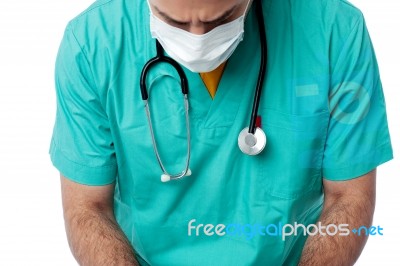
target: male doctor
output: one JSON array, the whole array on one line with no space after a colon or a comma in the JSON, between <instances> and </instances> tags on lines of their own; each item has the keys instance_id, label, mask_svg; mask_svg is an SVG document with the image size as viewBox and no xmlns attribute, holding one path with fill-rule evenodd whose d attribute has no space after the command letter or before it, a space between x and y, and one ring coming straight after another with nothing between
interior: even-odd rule
<instances>
[{"instance_id":1,"label":"male doctor","mask_svg":"<svg viewBox=\"0 0 400 266\"><path fill-rule=\"evenodd\" d=\"M350 265L355 263L368 239L366 233L354 234L350 230L371 226L374 211L376 167L392 158L384 101L375 55L361 12L345 0L154 0L99 0L69 23L59 50L56 65L57 114L50 151L52 161L61 174L62 197L67 235L72 252L81 265ZM142 68L156 53L156 39L161 43L165 55L177 61L183 69L189 84L190 170L184 178L167 182L160 182L161 170L156 157L139 85ZM152 124L160 158L168 172L176 173L184 170L187 157L185 107L182 100L181 85L176 71L169 64L159 64L151 70L146 80ZM258 111L259 121L258 126L264 130L267 140L265 148L260 154L252 156L242 153L238 146L238 135L247 124L251 113L261 56L256 1L262 6L268 51L266 56L267 70Z\"/></svg>"}]
</instances>

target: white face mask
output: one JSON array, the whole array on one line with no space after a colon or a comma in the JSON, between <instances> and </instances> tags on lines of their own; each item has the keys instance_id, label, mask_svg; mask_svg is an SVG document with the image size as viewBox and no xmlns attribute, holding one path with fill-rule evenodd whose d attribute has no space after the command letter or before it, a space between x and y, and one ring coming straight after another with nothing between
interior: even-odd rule
<instances>
[{"instance_id":1,"label":"white face mask","mask_svg":"<svg viewBox=\"0 0 400 266\"><path fill-rule=\"evenodd\" d=\"M247 9L251 0L249 0L243 15L228 23L219 26L204 34L200 35L194 34L176 27L170 25L158 18L150 11L150 30L153 38L156 38L170 57L193 72L208 72L215 69L229 58L243 38L244 30L244 20Z\"/></svg>"}]
</instances>

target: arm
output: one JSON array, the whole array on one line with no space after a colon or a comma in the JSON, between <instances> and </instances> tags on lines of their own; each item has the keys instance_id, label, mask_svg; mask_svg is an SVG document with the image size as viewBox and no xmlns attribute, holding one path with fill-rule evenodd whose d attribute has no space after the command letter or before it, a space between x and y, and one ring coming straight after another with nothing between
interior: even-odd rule
<instances>
[{"instance_id":1,"label":"arm","mask_svg":"<svg viewBox=\"0 0 400 266\"><path fill-rule=\"evenodd\" d=\"M65 223L68 241L72 252L74 256L80 265L126 265L137 266L139 265L134 255L133 249L116 222L113 211L113 201L114 185L98 186L86 186L71 181L61 176L62 197Z\"/></svg>"},{"instance_id":2,"label":"arm","mask_svg":"<svg viewBox=\"0 0 400 266\"><path fill-rule=\"evenodd\" d=\"M374 170L369 173L358 178L347 181L333 181L323 180L324 187L325 199L323 210L320 219L321 225L336 224L349 224L349 230L362 226L371 227L375 204L375 187L376 171ZM322 236L318 234L307 239L299 265L353 265L361 253L366 243L368 236L356 235L350 232L350 235L346 236L334 235L336 236Z\"/></svg>"}]
</instances>

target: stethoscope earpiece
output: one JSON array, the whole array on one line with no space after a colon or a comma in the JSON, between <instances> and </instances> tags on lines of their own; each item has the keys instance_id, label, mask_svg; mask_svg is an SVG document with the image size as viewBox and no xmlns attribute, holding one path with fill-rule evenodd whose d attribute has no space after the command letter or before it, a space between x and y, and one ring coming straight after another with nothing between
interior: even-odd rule
<instances>
[{"instance_id":1,"label":"stethoscope earpiece","mask_svg":"<svg viewBox=\"0 0 400 266\"><path fill-rule=\"evenodd\" d=\"M165 173L161 175L161 182L166 183L164 182L168 182L172 180L176 180L181 178L185 176L190 176L192 175L192 171L189 169L187 169L186 173L182 173L182 174L178 176L179 175L172 176L168 174Z\"/></svg>"},{"instance_id":2,"label":"stethoscope earpiece","mask_svg":"<svg viewBox=\"0 0 400 266\"><path fill-rule=\"evenodd\" d=\"M171 180L171 176L167 174L162 174L161 177L161 182L165 183L166 182L170 181Z\"/></svg>"}]
</instances>

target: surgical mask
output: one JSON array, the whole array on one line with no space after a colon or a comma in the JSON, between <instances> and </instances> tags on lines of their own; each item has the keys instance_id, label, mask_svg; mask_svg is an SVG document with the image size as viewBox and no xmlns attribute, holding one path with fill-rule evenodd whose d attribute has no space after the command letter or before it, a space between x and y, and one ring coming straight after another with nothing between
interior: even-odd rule
<instances>
[{"instance_id":1,"label":"surgical mask","mask_svg":"<svg viewBox=\"0 0 400 266\"><path fill-rule=\"evenodd\" d=\"M157 17L150 11L150 29L152 37L157 39L169 56L188 69L193 72L209 72L215 69L229 58L243 38L244 30L244 23L245 15L251 0L249 0L243 15L232 21L219 26L204 34L200 35L194 34L168 24Z\"/></svg>"}]
</instances>

